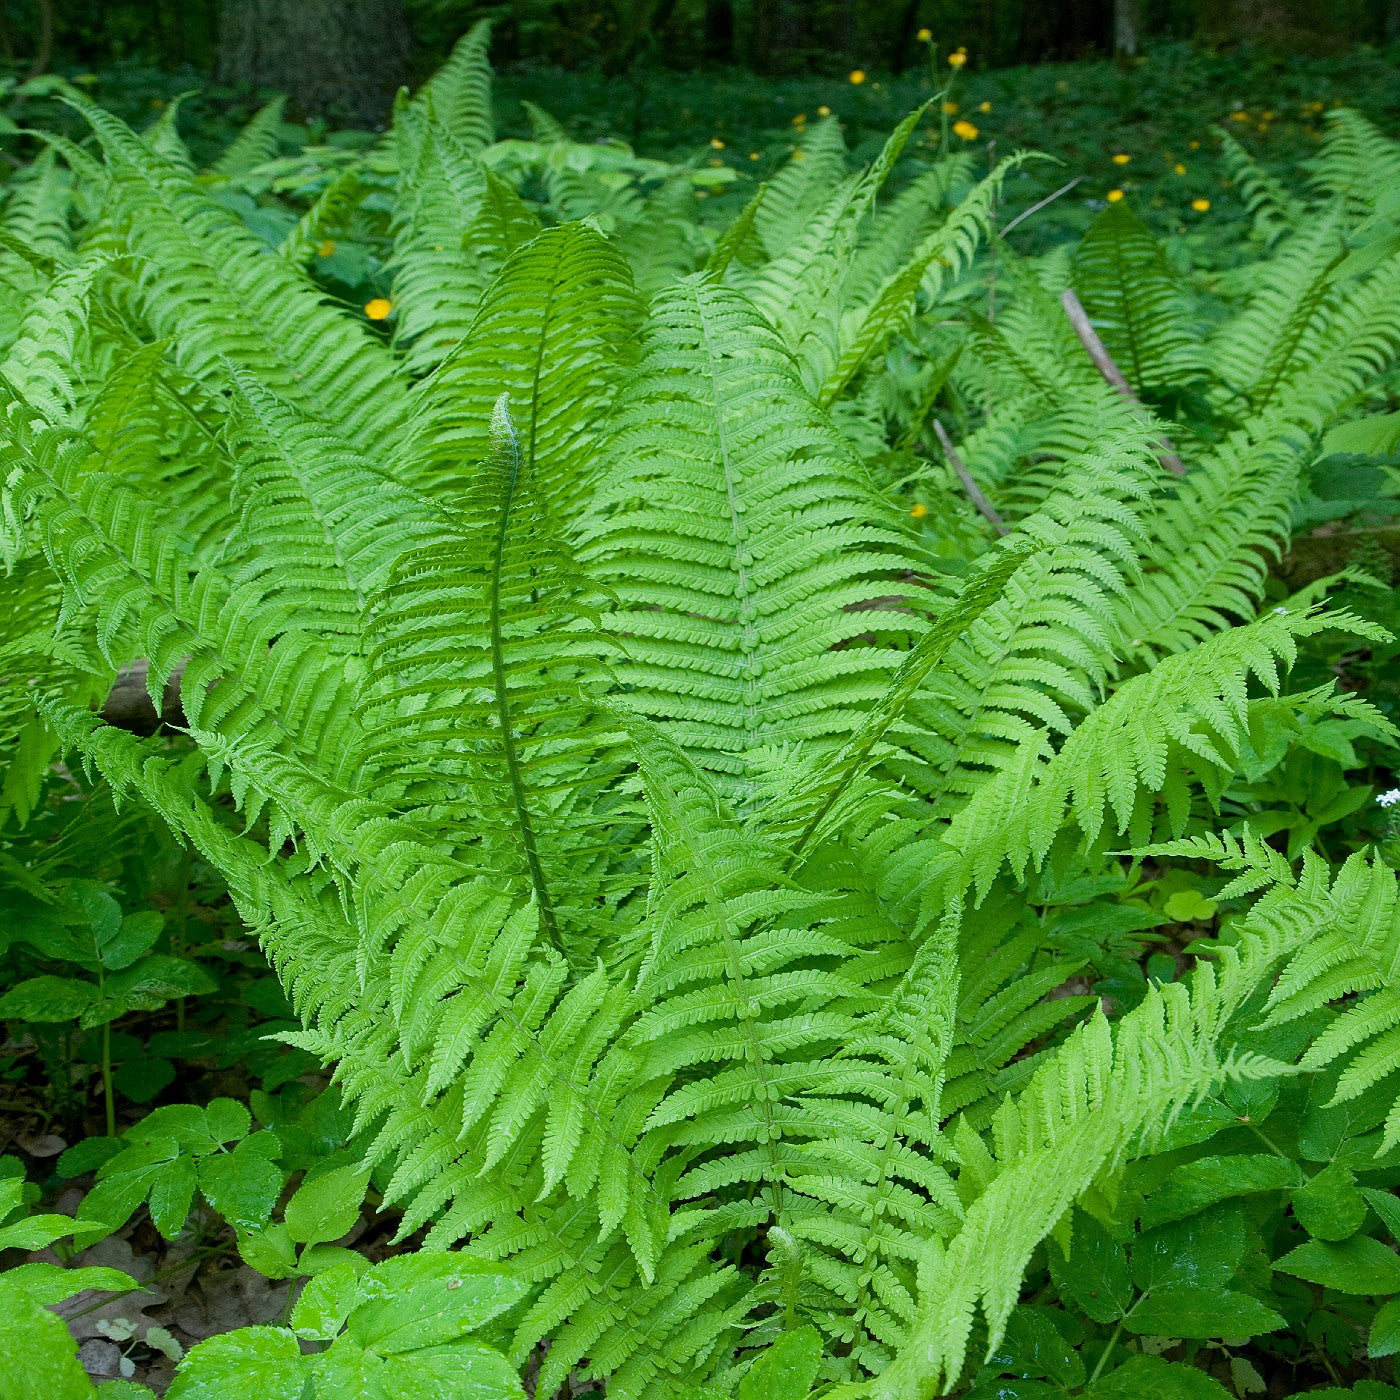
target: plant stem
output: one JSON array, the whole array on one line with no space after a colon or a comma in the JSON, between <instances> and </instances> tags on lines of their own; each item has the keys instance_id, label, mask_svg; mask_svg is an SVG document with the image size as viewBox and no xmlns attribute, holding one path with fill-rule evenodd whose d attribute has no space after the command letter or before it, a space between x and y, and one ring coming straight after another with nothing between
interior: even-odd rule
<instances>
[{"instance_id":1,"label":"plant stem","mask_svg":"<svg viewBox=\"0 0 1400 1400\"><path fill-rule=\"evenodd\" d=\"M111 1021L103 1024L102 1033L102 1070L106 1123L106 1136L116 1137L116 1130L111 1061Z\"/></svg>"},{"instance_id":2,"label":"plant stem","mask_svg":"<svg viewBox=\"0 0 1400 1400\"><path fill-rule=\"evenodd\" d=\"M1088 1380L1086 1388L1091 1388L1100 1376L1121 1335L1125 1321L1125 1317L1119 1320L1095 1366Z\"/></svg>"}]
</instances>

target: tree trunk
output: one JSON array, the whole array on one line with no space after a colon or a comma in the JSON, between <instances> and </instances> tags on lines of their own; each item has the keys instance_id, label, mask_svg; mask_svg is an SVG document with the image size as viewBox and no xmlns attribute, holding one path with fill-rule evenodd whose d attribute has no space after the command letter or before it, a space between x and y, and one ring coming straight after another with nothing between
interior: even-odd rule
<instances>
[{"instance_id":1,"label":"tree trunk","mask_svg":"<svg viewBox=\"0 0 1400 1400\"><path fill-rule=\"evenodd\" d=\"M1132 57L1137 55L1143 38L1144 8L1143 0L1114 0L1114 51L1116 55Z\"/></svg>"},{"instance_id":2,"label":"tree trunk","mask_svg":"<svg viewBox=\"0 0 1400 1400\"><path fill-rule=\"evenodd\" d=\"M411 40L400 0L223 0L218 75L220 82L286 91L301 115L374 128L387 122L396 90L406 79Z\"/></svg>"}]
</instances>

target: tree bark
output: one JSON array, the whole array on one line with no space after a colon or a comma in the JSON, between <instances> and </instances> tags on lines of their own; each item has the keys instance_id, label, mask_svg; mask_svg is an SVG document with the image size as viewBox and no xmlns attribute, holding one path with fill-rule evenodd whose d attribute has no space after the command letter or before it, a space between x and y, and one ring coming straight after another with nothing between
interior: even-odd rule
<instances>
[{"instance_id":1,"label":"tree bark","mask_svg":"<svg viewBox=\"0 0 1400 1400\"><path fill-rule=\"evenodd\" d=\"M1114 51L1117 56L1132 57L1137 55L1143 38L1144 14L1144 0L1114 0Z\"/></svg>"},{"instance_id":2,"label":"tree bark","mask_svg":"<svg viewBox=\"0 0 1400 1400\"><path fill-rule=\"evenodd\" d=\"M285 91L302 116L375 128L387 122L396 90L407 79L411 40L401 0L224 0L221 17L218 79L224 83Z\"/></svg>"}]
</instances>

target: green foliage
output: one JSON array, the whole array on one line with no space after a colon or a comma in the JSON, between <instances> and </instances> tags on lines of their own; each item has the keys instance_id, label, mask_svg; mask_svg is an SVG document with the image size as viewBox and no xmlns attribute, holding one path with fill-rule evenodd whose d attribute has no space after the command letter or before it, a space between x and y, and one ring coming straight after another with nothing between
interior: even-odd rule
<instances>
[{"instance_id":1,"label":"green foliage","mask_svg":"<svg viewBox=\"0 0 1400 1400\"><path fill-rule=\"evenodd\" d=\"M1287 1371L1382 1386L1397 1346L1396 890L1390 833L1372 785L1394 763L1393 600L1362 559L1293 590L1268 573L1302 497L1349 455L1370 473L1337 521L1389 488L1391 429L1352 426L1392 388L1400 340L1394 188L1358 176L1400 159L1356 114L1338 114L1295 207L1259 176L1248 187L1264 237L1246 274L1201 290L1124 201L1108 206L1074 250L1020 258L995 214L1021 155L976 180L968 160L918 155L919 109L856 171L836 120L821 121L735 224L693 217L705 172L578 142L539 108L530 141L495 141L481 26L376 141L303 171L275 210L252 200L285 177L271 107L202 175L165 119L145 138L80 98L99 158L61 142L29 172L17 275L36 291L1 363L5 634L7 967L0 1009L72 1081L73 1037L99 1029L106 1131L68 1149L58 1174L91 1183L74 1215L27 1212L42 1194L6 1172L0 1244L73 1250L144 1217L168 1241L213 1227L268 1279L305 1281L286 1321L209 1339L184 1357L169 1394L504 1396L599 1381L612 1397L1099 1396L1246 1394ZM121 1059L170 1063L187 1001L226 993L217 939L189 939L190 897L217 880L276 973L242 1022L250 1104L220 1093L118 1125L117 1098L150 1102ZM52 1393L89 1394L43 1309L66 1270L4 1280ZM145 739L89 708L134 661L166 726ZM373 1264L344 1243L368 1202L420 1248ZM1107 385L1059 306L1072 285L1137 397ZM360 281L331 267L339 231L365 250ZM338 284L378 293L361 315L333 299ZM317 1066L335 1082L287 1087Z\"/></svg>"}]
</instances>

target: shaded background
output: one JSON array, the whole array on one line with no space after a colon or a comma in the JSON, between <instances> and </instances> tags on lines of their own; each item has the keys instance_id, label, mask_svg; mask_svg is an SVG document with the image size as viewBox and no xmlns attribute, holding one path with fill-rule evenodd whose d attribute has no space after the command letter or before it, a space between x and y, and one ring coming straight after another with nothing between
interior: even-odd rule
<instances>
[{"instance_id":1,"label":"shaded background","mask_svg":"<svg viewBox=\"0 0 1400 1400\"><path fill-rule=\"evenodd\" d=\"M1216 50L1240 47L1319 55L1400 41L1400 0L519 0L495 6L440 0L0 0L0 53L20 78L58 63L103 67L126 62L290 92L301 114L368 122L383 116L397 86L430 72L469 24L487 15L496 18L493 58L498 66L531 63L620 74L638 70L738 67L769 75L838 73L855 66L893 75L922 62L926 52L915 36L926 26L942 48L966 45L971 66L984 68L1136 52L1152 40L1183 39Z\"/></svg>"}]
</instances>

